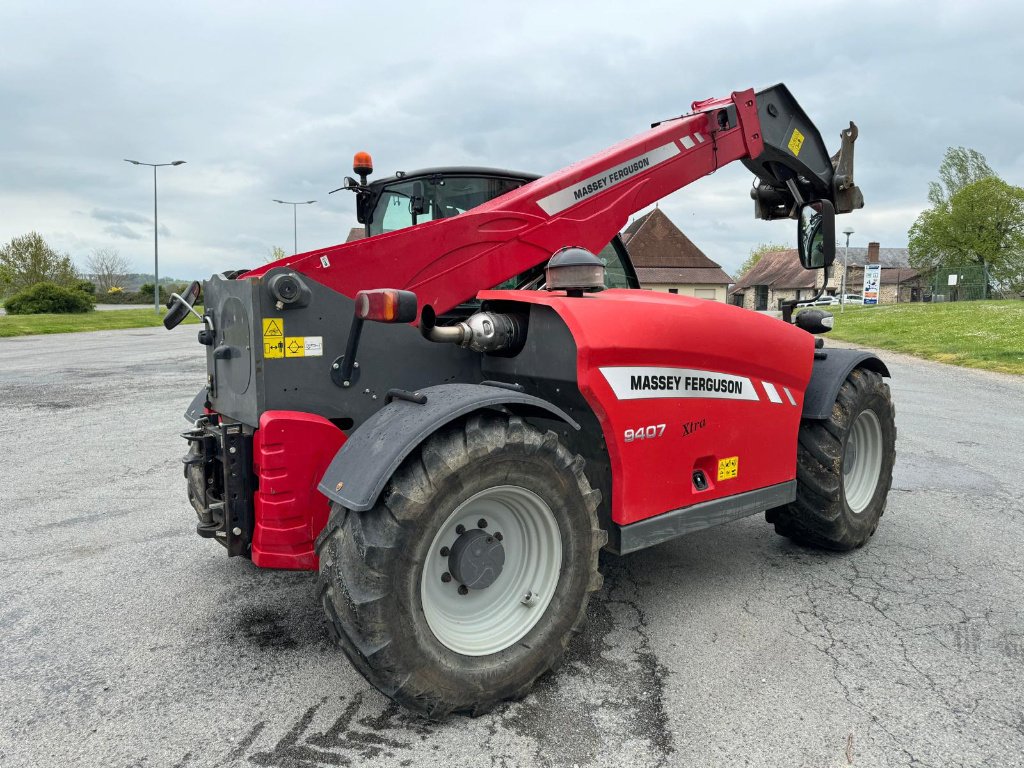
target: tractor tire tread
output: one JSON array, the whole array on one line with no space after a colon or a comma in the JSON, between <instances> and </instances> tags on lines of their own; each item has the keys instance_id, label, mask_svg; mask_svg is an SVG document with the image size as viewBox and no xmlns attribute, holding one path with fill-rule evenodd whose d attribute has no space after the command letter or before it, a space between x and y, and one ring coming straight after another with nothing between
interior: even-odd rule
<instances>
[{"instance_id":1,"label":"tractor tire tread","mask_svg":"<svg viewBox=\"0 0 1024 768\"><path fill-rule=\"evenodd\" d=\"M539 677L557 667L571 638L582 631L591 594L600 589L604 581L598 567L598 553L607 541L607 532L599 526L596 511L601 499L600 491L591 488L584 471L584 460L567 449L553 432L542 433L516 416L478 412L430 437L396 472L373 509L359 514L332 503L329 521L315 544L320 563L319 591L330 632L355 668L374 686L409 709L429 719L441 719L456 711L479 717L504 701L524 699ZM397 656L390 628L383 618L382 606L397 599L388 577L388 564L403 555L404 538L413 532L414 523L429 503L434 490L444 478L460 472L475 459L513 443L526 455L542 454L551 465L568 471L568 478L574 480L590 520L589 571L584 593L566 633L560 637L536 671L496 697L482 690L467 698L452 698L418 683L421 660Z\"/></svg>"},{"instance_id":2,"label":"tractor tire tread","mask_svg":"<svg viewBox=\"0 0 1024 768\"><path fill-rule=\"evenodd\" d=\"M879 374L864 368L854 368L841 386L829 418L824 421L803 420L800 427L797 450L797 494L793 503L767 510L766 519L780 535L809 546L838 551L846 551L863 546L876 531L879 517L885 512L895 454L895 409L888 386ZM882 401L883 435L883 456L879 485L869 507L858 517L847 508L844 495L842 466L844 442L854 420L870 401ZM891 430L891 440L884 437Z\"/></svg>"}]
</instances>

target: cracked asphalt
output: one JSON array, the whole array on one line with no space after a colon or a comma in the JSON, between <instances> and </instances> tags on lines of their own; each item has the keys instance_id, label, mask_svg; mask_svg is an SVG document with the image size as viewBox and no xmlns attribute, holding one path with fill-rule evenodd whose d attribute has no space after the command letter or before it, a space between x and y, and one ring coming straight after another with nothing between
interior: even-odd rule
<instances>
[{"instance_id":1,"label":"cracked asphalt","mask_svg":"<svg viewBox=\"0 0 1024 768\"><path fill-rule=\"evenodd\" d=\"M181 414L203 378L203 361L191 328L0 339L0 425L5 471L0 490L0 766L169 766L519 766L1021 766L1024 762L1024 475L1021 471L1024 379L944 366L887 353L898 412L897 467L887 512L873 540L861 551L839 555L804 549L778 537L759 515L604 564L606 584L591 606L589 624L558 673L544 678L528 698L483 717L430 724L405 715L367 685L329 641L310 573L262 572L196 535L181 476Z\"/></svg>"}]
</instances>

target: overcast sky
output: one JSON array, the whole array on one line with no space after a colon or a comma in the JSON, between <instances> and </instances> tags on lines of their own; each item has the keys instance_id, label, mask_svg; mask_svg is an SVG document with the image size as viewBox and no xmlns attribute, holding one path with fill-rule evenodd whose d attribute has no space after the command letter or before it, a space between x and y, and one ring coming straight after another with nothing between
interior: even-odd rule
<instances>
[{"instance_id":1,"label":"overcast sky","mask_svg":"<svg viewBox=\"0 0 1024 768\"><path fill-rule=\"evenodd\" d=\"M851 118L860 126L855 172L867 205L838 223L856 229L850 245L903 246L947 145L975 147L1008 182L1024 185L1024 3L932 2L685 3L677 2L354 3L350 2L192 3L27 2L0 2L0 243L35 229L81 264L92 248L115 247L141 272L152 272L152 174L121 159L188 164L159 171L161 274L185 278L262 263L274 244L292 252L292 210L271 199L319 201L299 209L299 251L340 243L356 220L351 193L326 194L341 184L355 150L371 151L379 175L431 165L477 164L548 173L645 129L653 120L686 112L693 100L785 82L819 127L831 151L838 149L838 134ZM793 243L793 223L753 220L749 174L737 163L661 201L661 208L712 258L732 272L760 241Z\"/></svg>"}]
</instances>

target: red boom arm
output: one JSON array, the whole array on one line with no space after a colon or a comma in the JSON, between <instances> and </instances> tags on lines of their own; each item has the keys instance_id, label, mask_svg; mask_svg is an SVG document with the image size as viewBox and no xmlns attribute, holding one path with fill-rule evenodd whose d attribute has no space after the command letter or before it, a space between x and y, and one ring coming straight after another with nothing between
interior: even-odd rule
<instances>
[{"instance_id":1,"label":"red boom arm","mask_svg":"<svg viewBox=\"0 0 1024 768\"><path fill-rule=\"evenodd\" d=\"M735 160L758 157L764 147L753 89L726 98L693 103L693 113L660 124L647 131L458 216L282 259L247 273L244 277L260 276L272 268L288 266L352 298L359 290L387 287L416 292L420 307L431 305L438 315L511 277L548 260L561 246L578 245L597 253L619 232L633 213ZM726 128L719 127L718 113L734 105L736 119Z\"/></svg>"}]
</instances>

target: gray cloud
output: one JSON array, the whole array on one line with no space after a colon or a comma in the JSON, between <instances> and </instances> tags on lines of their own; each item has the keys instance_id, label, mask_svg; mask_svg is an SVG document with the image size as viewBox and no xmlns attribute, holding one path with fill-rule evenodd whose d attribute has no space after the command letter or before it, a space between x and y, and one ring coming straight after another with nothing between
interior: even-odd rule
<instances>
[{"instance_id":1,"label":"gray cloud","mask_svg":"<svg viewBox=\"0 0 1024 768\"><path fill-rule=\"evenodd\" d=\"M109 210L93 209L90 215L96 220L115 223L125 223L150 224L152 219L137 213L127 211Z\"/></svg>"},{"instance_id":2,"label":"gray cloud","mask_svg":"<svg viewBox=\"0 0 1024 768\"><path fill-rule=\"evenodd\" d=\"M292 250L292 213L271 198L318 200L297 216L300 251L341 242L355 221L351 195L325 194L340 184L357 149L372 151L380 173L432 165L471 163L549 172L641 131L653 120L685 112L692 100L785 81L835 150L839 130L854 118L861 129L856 169L868 206L843 220L857 231L851 243L902 246L947 145L977 148L1009 182L1024 184L1024 154L1015 135L1024 115L1024 84L1017 61L1024 8L1015 3L858 4L856 13L837 1L803 5L797 15L773 5L697 6L668 2L514 4L440 2L407 6L385 18L376 5L277 5L187 2L161 6L106 2L65 6L59 15L43 4L13 0L0 5L0 242L35 228L77 258L114 240L141 272L151 261L152 171L124 164L124 156L148 162L188 161L185 166L158 169L159 219L175 235L160 243L161 270L180 277L202 276L224 268L261 263L273 244ZM790 225L752 220L748 173L735 165L667 197L660 206L712 257L731 270L761 241L793 242Z\"/></svg>"},{"instance_id":3,"label":"gray cloud","mask_svg":"<svg viewBox=\"0 0 1024 768\"><path fill-rule=\"evenodd\" d=\"M112 224L103 228L102 231L116 238L123 238L133 240L140 240L144 237L124 224Z\"/></svg>"}]
</instances>

